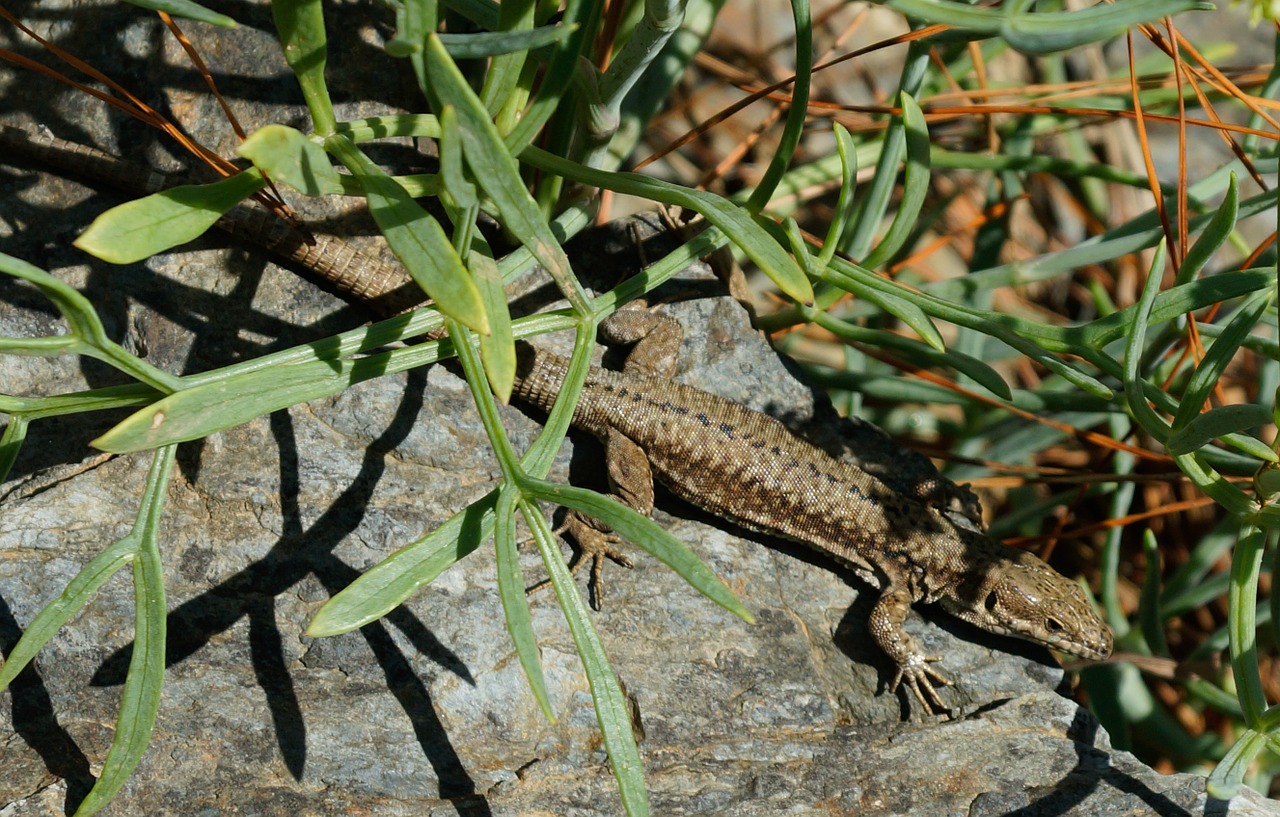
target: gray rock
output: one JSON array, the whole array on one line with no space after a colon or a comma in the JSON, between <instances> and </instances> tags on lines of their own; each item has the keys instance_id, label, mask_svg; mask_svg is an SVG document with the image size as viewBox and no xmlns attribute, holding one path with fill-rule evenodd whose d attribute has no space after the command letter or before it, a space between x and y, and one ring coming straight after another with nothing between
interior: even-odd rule
<instances>
[{"instance_id":1,"label":"gray rock","mask_svg":"<svg viewBox=\"0 0 1280 817\"><path fill-rule=\"evenodd\" d=\"M580 665L553 597L539 593L531 603L557 723L546 722L529 692L505 630L488 546L453 567L384 620L345 636L315 641L302 633L319 607L357 575L492 489L499 474L463 383L442 367L379 379L184 446L168 497L162 544L169 609L169 660L159 720L148 754L107 813L612 815L621 812ZM1044 652L980 633L939 615L911 619L907 627L960 683L944 692L957 717L904 721L908 700L885 693L887 664L866 638L864 620L873 599L850 574L794 545L743 534L665 496L655 517L726 580L759 621L751 627L687 589L670 571L639 553L633 571L610 570L608 604L593 620L631 701L655 814L1214 814L1198 777L1158 775L1111 746L1090 715L1054 692L1063 677ZM356 325L359 315L216 235L165 257L119 268L83 260L68 243L107 202L100 194L26 170L0 167L0 249L42 265L87 292L115 337L175 374L197 371ZM131 638L133 594L126 571L111 580L12 686L0 722L0 815L60 814L86 794L109 746ZM148 465L147 455L96 458L86 443L124 414L37 422L13 477L0 488L0 645L7 654L26 624L90 558L129 529ZM704 297L670 306L688 329L683 377L800 424L814 416L813 399L726 298ZM60 40L80 52L105 47L128 80L156 73L174 58L149 25L117 7L77 7ZM53 94L26 77L5 86L6 121L42 121L59 133L113 147L131 127L89 112L80 96ZM261 68L269 38L258 7L249 7L260 27L201 44L246 99L288 95L281 67ZM34 395L123 382L117 373L91 361L0 358L4 392ZM0 334L26 336L56 332L58 323L30 288L0 280ZM552 477L594 487L604 485L595 441L574 436L557 461ZM207 103L184 76L174 96L194 132L206 126ZM502 414L515 444L525 447L540 428L535 419L512 407ZM368 81L376 51L338 56L352 82ZM1231 803L1232 813L1280 813L1251 792ZM668 291L707 292L706 276L695 270ZM256 121L301 121L301 112L273 110ZM536 555L524 554L526 577L540 576ZM626 268L630 262L604 258L590 267ZM836 429L828 409L817 411L817 424ZM842 426L846 440L876 432ZM103 46L101 31L127 32Z\"/></svg>"}]
</instances>

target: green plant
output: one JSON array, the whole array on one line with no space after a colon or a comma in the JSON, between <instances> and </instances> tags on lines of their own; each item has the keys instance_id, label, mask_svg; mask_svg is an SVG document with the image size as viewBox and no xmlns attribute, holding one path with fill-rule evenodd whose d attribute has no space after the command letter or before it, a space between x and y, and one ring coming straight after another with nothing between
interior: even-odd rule
<instances>
[{"instance_id":1,"label":"green plant","mask_svg":"<svg viewBox=\"0 0 1280 817\"><path fill-rule=\"evenodd\" d=\"M1261 325L1274 314L1275 272L1260 261L1229 274L1211 275L1210 262L1245 217L1274 211L1270 193L1240 198L1235 175L1273 171L1273 154L1247 142L1250 161L1225 167L1183 192L1152 185L1162 208L1112 226L1073 246L1007 265L975 252L963 280L896 282L875 271L903 261L932 224L925 202L940 171L989 174L991 204L1018 197L1032 173L1054 173L1096 197L1096 181L1146 190L1149 177L1100 164L1066 132L1067 156L1041 156L1036 139L1069 128L1083 110L1042 106L1000 127L1004 149L993 155L969 145L947 150L930 136L928 99L1010 48L1032 55L1046 74L1066 75L1058 51L1112 36L1142 22L1197 7L1187 0L1138 0L1068 13L1015 2L994 10L938 0L895 0L886 6L949 31L926 28L909 48L884 128L859 136L836 123L834 153L797 164L810 106L814 28L806 2L794 2L796 74L775 152L752 190L732 198L620 168L715 20L719 3L637 3L627 7L608 70L580 73L604 25L599 4L571 2L554 24L547 3L390 4L398 27L386 50L409 61L433 112L339 122L326 90L324 9L317 1L272 4L284 51L312 116L311 135L274 125L255 132L240 150L257 168L217 184L158 194L106 213L77 244L108 261L130 260L168 249L201 233L228 207L266 186L264 173L309 195L364 194L386 238L435 307L251 361L181 378L155 370L108 339L90 303L48 274L7 256L0 268L37 285L62 312L70 334L0 342L10 354L78 354L96 356L138 380L138 385L44 398L3 397L0 408L11 416L0 446L0 466L10 466L34 419L133 405L139 410L95 442L105 451L157 450L134 532L107 548L32 624L0 672L2 688L113 572L132 564L137 598L136 644L113 748L98 784L76 813L91 814L110 800L142 756L158 706L164 651L164 601L155 528L175 447L280 408L337 393L358 381L458 356L502 470L503 485L417 541L407 544L330 601L309 627L314 636L345 632L376 619L493 536L507 624L535 698L552 716L516 558L515 515L518 510L532 531L586 668L604 738L628 813L648 813L644 785L625 701L536 499L564 505L600 518L687 578L694 587L746 619L750 615L688 549L650 521L592 493L544 479L568 426L571 400L562 400L536 443L521 457L507 439L495 409L511 392L515 339L564 328L577 333L566 393L581 388L598 320L703 255L726 246L755 266L788 301L760 319L775 332L812 323L835 338L850 362L844 371L810 368L853 407L866 396L959 405L964 417L951 428L961 451L1026 462L1059 443L1067 427L1105 426L1116 441L1139 430L1168 450L1186 478L1221 505L1237 528L1231 589L1229 628L1238 699L1221 684L1198 678L1184 687L1197 703L1241 719L1246 732L1232 748L1188 733L1163 714L1126 666L1090 669L1090 699L1115 735L1135 726L1168 736L1186 757L1227 757L1212 780L1215 793L1229 794L1278 727L1257 680L1255 593L1266 537L1277 521L1268 490L1251 495L1223 479L1221 472L1259 473L1264 485L1278 456L1254 432L1272 419L1273 404L1226 405L1201 413L1232 359L1246 350L1273 368L1280 353ZM633 280L594 299L576 281L560 243L590 222L589 205L561 203L566 181L696 210L713 226ZM990 294L1003 287L1048 282L1155 247L1139 301L1120 310L1095 286L1097 316L1060 324L993 309ZM1213 556L1209 545L1161 590L1149 566L1138 627L1131 628L1118 593L1121 539L1117 531L1104 541L1101 598L1109 619L1129 651L1168 657L1161 624L1205 588ZM389 177L365 155L362 144L395 134L429 137L440 144L441 172L427 177ZM501 286L537 263L551 275L568 308L512 320ZM1213 341L1198 363L1164 355L1189 314L1222 307L1232 316L1227 325L1198 324ZM806 235L788 197L821 181L840 190L820 241ZM964 391L889 377L863 350L896 354L910 367L953 369L965 383ZM1189 94L1152 86L1124 105L1100 95L1096 108L1118 115L1185 103ZM1062 418L1009 441L1007 416L988 411L991 403ZM482 212L520 239L523 248L498 260L477 230ZM1122 518L1135 495L1103 479L1085 492ZM1117 445L1112 480L1124 481L1146 449ZM483 30L477 34L437 35L446 8ZM1038 371L1037 383L1011 388L1010 357ZM460 58L489 60L481 82L471 85L456 66ZM436 194L450 217L444 226L414 200ZM163 6L167 11L225 24L194 6ZM877 172L860 190L856 170L870 164ZM1184 217L1171 220L1163 209L1166 198ZM443 330L448 339L419 341L424 333ZM937 321L958 328L949 341ZM1036 505L1069 504L1065 494Z\"/></svg>"}]
</instances>

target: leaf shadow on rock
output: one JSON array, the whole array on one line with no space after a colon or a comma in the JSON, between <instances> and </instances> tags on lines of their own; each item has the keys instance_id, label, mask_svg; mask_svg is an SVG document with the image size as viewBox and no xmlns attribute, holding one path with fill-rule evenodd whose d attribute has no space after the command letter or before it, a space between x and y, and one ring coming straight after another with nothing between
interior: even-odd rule
<instances>
[{"instance_id":1,"label":"leaf shadow on rock","mask_svg":"<svg viewBox=\"0 0 1280 817\"><path fill-rule=\"evenodd\" d=\"M388 428L366 447L362 467L341 496L311 526L303 526L299 504L298 453L291 420L285 411L272 415L271 426L281 452L281 498L286 530L266 556L169 612L166 667L180 663L246 616L249 620L251 658L256 679L266 695L281 753L294 779L301 779L306 759L306 730L275 620L274 599L312 574L334 595L361 574L334 556L332 550L355 530L385 469L385 458L405 438L420 413L426 376L419 371L409 374L404 398ZM435 712L429 691L389 632L386 624L396 627L417 650L468 683L475 683L468 668L413 615L400 607L381 621L366 626L360 631L386 679L387 686L409 718L422 751L438 775L441 798L454 800L461 814L480 815L489 813L464 767ZM97 686L122 684L133 652L131 644L105 659L91 681Z\"/></svg>"}]
</instances>

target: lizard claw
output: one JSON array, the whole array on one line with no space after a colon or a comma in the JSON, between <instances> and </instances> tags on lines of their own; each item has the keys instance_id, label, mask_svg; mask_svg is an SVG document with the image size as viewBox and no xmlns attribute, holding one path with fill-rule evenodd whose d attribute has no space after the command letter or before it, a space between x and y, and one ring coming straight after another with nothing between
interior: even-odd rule
<instances>
[{"instance_id":1,"label":"lizard claw","mask_svg":"<svg viewBox=\"0 0 1280 817\"><path fill-rule=\"evenodd\" d=\"M576 553L568 566L570 574L575 576L590 558L591 574L589 584L590 604L593 609L600 610L603 604L604 593L603 570L606 558L626 568L632 568L632 562L615 547L622 540L611 531L601 529L588 518L570 510L561 526L556 529L557 533L569 533L574 541ZM526 593L531 594L549 585L550 579L544 579L527 589Z\"/></svg>"},{"instance_id":2,"label":"lizard claw","mask_svg":"<svg viewBox=\"0 0 1280 817\"><path fill-rule=\"evenodd\" d=\"M904 681L926 712L948 712L951 710L944 703L934 686L935 682L940 685L946 686L952 684L951 680L930 666L929 663L939 661L943 656L914 654L908 657L904 663L899 664L894 678L889 687L890 693L895 693L900 685Z\"/></svg>"}]
</instances>

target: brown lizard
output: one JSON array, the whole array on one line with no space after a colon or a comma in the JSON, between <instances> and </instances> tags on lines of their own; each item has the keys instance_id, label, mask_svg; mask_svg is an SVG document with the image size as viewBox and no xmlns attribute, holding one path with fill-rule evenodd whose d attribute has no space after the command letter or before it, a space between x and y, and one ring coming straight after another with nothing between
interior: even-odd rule
<instances>
[{"instance_id":1,"label":"brown lizard","mask_svg":"<svg viewBox=\"0 0 1280 817\"><path fill-rule=\"evenodd\" d=\"M858 466L832 457L773 418L723 398L671 380L683 331L673 319L636 309L623 309L602 323L601 332L612 343L635 343L622 373L593 368L575 406L573 425L598 437L605 446L609 479L617 498L646 515L653 511L655 479L689 503L752 530L798 541L852 568L858 577L882 592L868 620L872 638L896 665L891 691L904 681L926 709L943 706L933 682L950 683L929 664L940 657L925 655L901 626L913 602L938 603L949 613L992 633L1014 636L1090 659L1105 659L1112 651L1112 632L1095 612L1083 589L1034 555L1008 547L979 532L956 524L938 508L893 490ZM567 360L526 343L520 345L514 396L547 412L561 391ZM598 573L604 556L620 560L613 550L614 535L589 518L570 513L565 525Z\"/></svg>"},{"instance_id":2,"label":"brown lizard","mask_svg":"<svg viewBox=\"0 0 1280 817\"><path fill-rule=\"evenodd\" d=\"M1015 636L1091 659L1105 659L1112 651L1112 635L1081 588L1033 555L1007 547L980 532L959 524L934 503L895 491L859 466L834 458L775 419L728 400L671 380L683 331L673 320L635 309L622 309L601 327L608 341L635 344L623 373L592 369L575 409L573 424L599 437L606 446L609 478L617 498L645 514L653 511L655 478L684 500L749 529L796 540L851 567L860 578L882 592L869 619L871 637L896 665L891 691L904 681L925 708L944 707L933 683L950 683L929 664L940 657L925 655L901 626L913 602L936 602L953 615L993 633ZM566 360L522 342L514 396L547 412L562 389ZM584 554L592 558L597 582L603 555L626 562L613 551L614 535L589 518L570 513L566 525ZM0 144L41 148L27 157L58 165L50 150L66 143L0 128ZM362 258L354 274L346 264L340 289L351 298L368 298L360 277L367 264ZM62 152L85 157L89 149L73 145ZM381 280L397 280L389 271L377 271ZM385 302L374 304L381 313L389 311ZM293 254L293 260L309 265L307 258ZM332 277L320 264L315 274Z\"/></svg>"}]
</instances>

